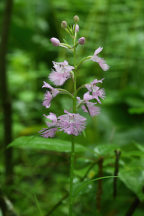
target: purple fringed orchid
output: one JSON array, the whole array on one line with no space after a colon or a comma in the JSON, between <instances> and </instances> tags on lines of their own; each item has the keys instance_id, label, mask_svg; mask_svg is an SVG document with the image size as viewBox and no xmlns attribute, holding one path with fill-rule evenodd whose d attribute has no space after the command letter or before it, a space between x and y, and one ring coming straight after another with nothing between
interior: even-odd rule
<instances>
[{"instance_id":1,"label":"purple fringed orchid","mask_svg":"<svg viewBox=\"0 0 144 216\"><path fill-rule=\"evenodd\" d=\"M43 104L46 108L50 108L51 100L60 93L67 94L72 98L73 102L73 114L67 111L63 111L66 113L57 117L53 112L48 115L43 115L48 119L52 121L46 123L49 128L41 130L41 135L45 137L53 137L57 130L62 131L68 134L78 136L85 128L86 124L86 120L84 117L77 113L77 107L81 107L84 112L89 113L89 115L93 117L98 115L100 112L100 108L96 105L101 103L101 99L104 99L105 95L104 89L100 88L97 84L102 83L103 79L99 80L95 79L90 83L84 85L87 90L83 95L82 100L78 95L76 87L76 74L79 67L82 63L88 60L91 60L98 63L101 68L105 71L109 69L109 67L106 63L104 59L99 57L98 55L104 48L100 47L95 50L95 51L93 56L89 56L82 59L79 64L74 64L74 66L69 65L68 61L64 60L63 62L57 62L53 61L53 68L49 76L49 80L56 86L62 86L68 79L72 78L74 87L74 92L72 93L64 89L58 89L53 87L45 82L42 87L48 89L45 94ZM67 31L74 40L74 44L70 45L65 43L61 43L58 38L50 38L51 41L54 46L60 46L70 50L75 55L76 50L77 46L85 44L85 37L81 37L77 40L77 35L79 31L79 25L77 24L79 19L77 15L74 18L75 23L72 27L68 26L67 21L62 21L61 26L65 30ZM76 59L76 55L74 58Z\"/></svg>"},{"instance_id":2,"label":"purple fringed orchid","mask_svg":"<svg viewBox=\"0 0 144 216\"><path fill-rule=\"evenodd\" d=\"M104 59L99 57L98 55L103 49L104 48L100 47L99 48L95 50L94 54L91 58L92 61L97 62L102 69L103 71L107 71L109 69L109 65L107 64L106 63Z\"/></svg>"},{"instance_id":3,"label":"purple fringed orchid","mask_svg":"<svg viewBox=\"0 0 144 216\"><path fill-rule=\"evenodd\" d=\"M72 78L72 84L73 88L72 92L67 91L69 90L59 88L59 89L54 88L50 85L44 81L43 87L48 89L45 94L43 105L47 108L49 108L51 104L51 100L59 93L66 94L72 99L73 103L73 109L72 113L65 110L63 115L57 116L53 113L49 113L49 115L44 115L47 120L47 128L43 128L40 132L41 136L48 138L54 137L57 131L62 131L68 135L72 135L71 146L70 172L70 188L69 192L70 196L69 205L69 216L73 216L73 183L74 175L75 141L74 136L78 136L79 134L83 132L86 126L86 120L83 116L78 113L78 109L81 105L82 111L89 113L90 116L94 117L100 113L100 109L97 105L97 103L101 103L100 99L104 99L105 94L104 89L97 86L98 83L102 83L103 79L99 80L95 79L91 83L78 87L77 78L78 80L80 66L87 60L91 60L98 63L102 70L107 71L109 68L108 64L106 63L104 59L99 57L98 54L102 51L103 47L96 49L93 56L88 56L82 59L78 63L77 52L77 47L85 44L85 37L77 37L79 33L79 27L78 23L80 18L76 15L74 18L74 25L68 25L66 21L61 22L61 27L67 32L74 42L70 44L65 43L61 43L58 38L51 38L51 42L54 46L66 48L68 50L73 54L73 66L69 65L69 64L66 60L63 62L53 62L53 66L54 68L49 75L50 81L56 86L62 86L68 79ZM84 86L87 90L81 100L78 94L79 92Z\"/></svg>"},{"instance_id":4,"label":"purple fringed orchid","mask_svg":"<svg viewBox=\"0 0 144 216\"><path fill-rule=\"evenodd\" d=\"M65 81L71 77L71 73L70 73L74 68L74 67L69 65L67 61L66 60L63 62L54 62L53 60L53 65L55 66L53 66L55 70L52 71L49 76L50 81L54 83L56 86L60 86L64 84Z\"/></svg>"}]
</instances>

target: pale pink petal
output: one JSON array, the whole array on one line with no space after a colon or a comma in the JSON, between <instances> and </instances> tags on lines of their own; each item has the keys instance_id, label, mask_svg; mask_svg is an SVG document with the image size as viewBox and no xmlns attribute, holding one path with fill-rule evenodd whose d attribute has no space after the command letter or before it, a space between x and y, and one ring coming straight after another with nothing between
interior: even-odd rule
<instances>
[{"instance_id":1,"label":"pale pink petal","mask_svg":"<svg viewBox=\"0 0 144 216\"><path fill-rule=\"evenodd\" d=\"M98 83L102 83L104 79L103 77L101 80L98 80L96 79L91 82L92 85L94 85Z\"/></svg>"},{"instance_id":2,"label":"pale pink petal","mask_svg":"<svg viewBox=\"0 0 144 216\"><path fill-rule=\"evenodd\" d=\"M50 106L50 105L52 98L52 94L48 91L47 91L44 96L43 105L44 106L47 108L51 107Z\"/></svg>"},{"instance_id":3,"label":"pale pink petal","mask_svg":"<svg viewBox=\"0 0 144 216\"><path fill-rule=\"evenodd\" d=\"M98 62L103 71L107 71L109 68L109 66L110 65L106 64L105 60L101 58Z\"/></svg>"},{"instance_id":4,"label":"pale pink petal","mask_svg":"<svg viewBox=\"0 0 144 216\"><path fill-rule=\"evenodd\" d=\"M54 89L53 88L50 84L46 83L48 82L43 81L43 85L42 88Z\"/></svg>"},{"instance_id":5,"label":"pale pink petal","mask_svg":"<svg viewBox=\"0 0 144 216\"><path fill-rule=\"evenodd\" d=\"M83 97L84 99L84 100L88 101L93 99L93 96L89 94L91 93L87 92L86 92Z\"/></svg>"},{"instance_id":6,"label":"pale pink petal","mask_svg":"<svg viewBox=\"0 0 144 216\"><path fill-rule=\"evenodd\" d=\"M94 55L96 55L100 53L103 49L103 47L99 47L99 48L95 50Z\"/></svg>"},{"instance_id":7,"label":"pale pink petal","mask_svg":"<svg viewBox=\"0 0 144 216\"><path fill-rule=\"evenodd\" d=\"M87 112L91 115L89 116L95 117L93 116L99 115L100 111L100 108L94 105L96 104L91 102L86 102L85 105L82 106L82 108L84 112Z\"/></svg>"},{"instance_id":8,"label":"pale pink petal","mask_svg":"<svg viewBox=\"0 0 144 216\"><path fill-rule=\"evenodd\" d=\"M48 115L44 115L46 118L52 120L53 122L57 122L57 118L55 114L50 112L50 114Z\"/></svg>"}]
</instances>

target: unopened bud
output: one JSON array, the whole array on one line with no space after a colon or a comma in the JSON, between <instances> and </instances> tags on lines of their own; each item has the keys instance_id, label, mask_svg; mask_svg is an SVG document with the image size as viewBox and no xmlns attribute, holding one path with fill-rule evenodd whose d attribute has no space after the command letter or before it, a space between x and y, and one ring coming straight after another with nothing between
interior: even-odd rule
<instances>
[{"instance_id":1,"label":"unopened bud","mask_svg":"<svg viewBox=\"0 0 144 216\"><path fill-rule=\"evenodd\" d=\"M79 25L77 23L75 26L75 32L79 32Z\"/></svg>"},{"instance_id":2,"label":"unopened bud","mask_svg":"<svg viewBox=\"0 0 144 216\"><path fill-rule=\"evenodd\" d=\"M60 41L56 38L54 38L54 37L50 39L51 43L55 46L59 46L60 45Z\"/></svg>"},{"instance_id":3,"label":"unopened bud","mask_svg":"<svg viewBox=\"0 0 144 216\"><path fill-rule=\"evenodd\" d=\"M76 14L73 18L75 22L79 22L79 18Z\"/></svg>"},{"instance_id":4,"label":"unopened bud","mask_svg":"<svg viewBox=\"0 0 144 216\"><path fill-rule=\"evenodd\" d=\"M82 45L85 43L85 37L81 37L82 38L79 38L78 42L81 46Z\"/></svg>"},{"instance_id":5,"label":"unopened bud","mask_svg":"<svg viewBox=\"0 0 144 216\"><path fill-rule=\"evenodd\" d=\"M65 29L66 27L67 29L67 22L66 21L62 21L61 23L61 27Z\"/></svg>"}]
</instances>

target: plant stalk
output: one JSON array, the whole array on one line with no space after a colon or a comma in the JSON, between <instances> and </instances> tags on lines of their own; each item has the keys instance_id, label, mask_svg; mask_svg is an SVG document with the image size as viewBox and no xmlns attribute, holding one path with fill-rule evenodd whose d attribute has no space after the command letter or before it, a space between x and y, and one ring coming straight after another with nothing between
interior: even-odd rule
<instances>
[{"instance_id":1,"label":"plant stalk","mask_svg":"<svg viewBox=\"0 0 144 216\"><path fill-rule=\"evenodd\" d=\"M73 214L73 187L74 171L74 167L75 151L75 139L74 135L72 135L71 150L70 168L70 191L69 208L69 216L72 216ZM73 97L73 113L76 113L76 98L77 94L76 83L76 70L74 70L74 83L73 90L74 88ZM77 34L75 31L74 40L73 53L74 63L74 67L76 67L76 40Z\"/></svg>"}]
</instances>

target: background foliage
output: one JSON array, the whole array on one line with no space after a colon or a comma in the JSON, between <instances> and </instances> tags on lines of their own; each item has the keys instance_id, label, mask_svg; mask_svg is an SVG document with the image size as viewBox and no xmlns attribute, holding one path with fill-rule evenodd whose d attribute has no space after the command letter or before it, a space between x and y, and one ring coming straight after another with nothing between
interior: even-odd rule
<instances>
[{"instance_id":1,"label":"background foliage","mask_svg":"<svg viewBox=\"0 0 144 216\"><path fill-rule=\"evenodd\" d=\"M81 136L77 138L77 142L84 146L86 149L83 153L79 153L76 161L75 180L77 183L81 179L93 163L95 164L88 174L87 179L89 180L94 179L99 176L99 169L98 162L102 157L103 161L103 169L101 174L104 176L110 175L114 175L115 150L121 150L119 165L119 177L117 180L117 197L113 200L113 179L108 179L102 180L102 190L98 196L97 191L99 186L98 182L94 181L84 187L76 198L75 215L82 215L87 216L91 215L122 216L127 214L128 209L132 206L133 202L138 199L139 204L133 214L135 216L144 216L144 210L143 204L144 198L144 119L144 86L143 82L144 78L144 68L143 64L144 56L144 2L141 0L132 0L128 1L120 0L65 0L61 1L57 0L15 0L13 11L11 29L9 39L9 49L7 57L7 62L9 91L11 96L13 110L12 121L13 140L19 136L34 135L45 125L42 113L49 113L42 107L43 91L41 88L43 80L46 80L51 70L52 65L51 61L55 60L59 61L69 57L72 64L72 58L66 53L64 49L52 47L50 43L49 38L53 36L62 39L63 32L60 28L60 21L65 20L72 24L72 17L77 13L80 18L80 35L86 37L86 42L85 46L79 49L79 54L78 58L92 54L98 46L103 46L104 50L103 55L110 66L110 70L106 72L101 71L95 64L87 62L81 70L78 85L82 83L90 81L94 78L105 78L104 82L104 86L106 93L106 99L103 101L101 113L97 118L92 119L88 116L88 123L85 136ZM69 155L63 152L47 151L45 148L40 150L22 149L14 149L14 183L7 186L4 183L3 132L3 113L1 108L0 117L1 121L0 126L0 145L2 150L0 152L0 186L5 194L9 197L19 215L24 216L32 216L47 215L52 206L58 202L68 189L69 161ZM63 96L55 99L50 111L62 114L63 108L67 109L71 106L68 98ZM60 207L53 212L52 216L63 215L67 215L67 201L65 200ZM0 1L0 25L2 21L5 0ZM60 133L57 137L68 141L69 137ZM71 82L67 81L65 87L70 90L72 89ZM100 203L99 212L96 210L98 206L97 197L99 197Z\"/></svg>"}]
</instances>

